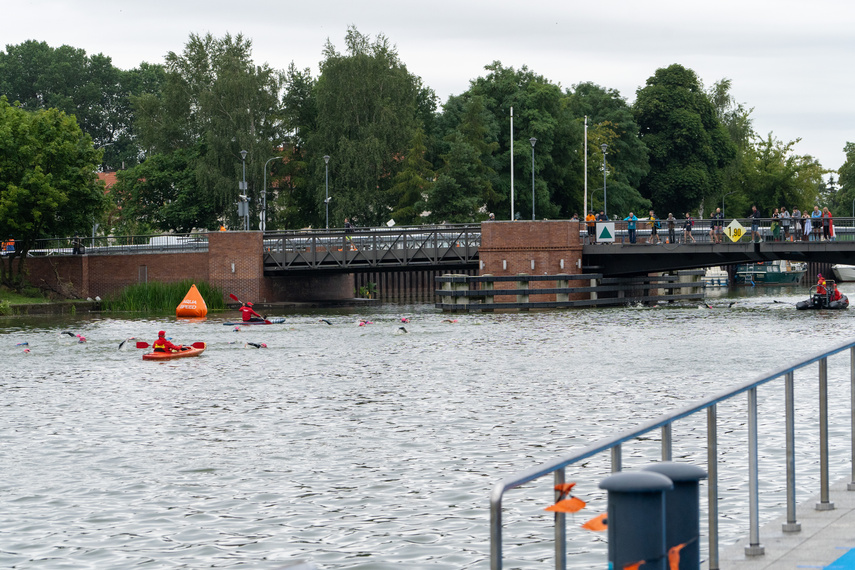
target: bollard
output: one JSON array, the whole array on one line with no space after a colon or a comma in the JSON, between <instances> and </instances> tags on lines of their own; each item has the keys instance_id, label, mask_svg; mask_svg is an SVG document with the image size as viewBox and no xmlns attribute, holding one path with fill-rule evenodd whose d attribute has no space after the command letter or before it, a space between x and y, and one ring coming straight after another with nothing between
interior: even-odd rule
<instances>
[{"instance_id":1,"label":"bollard","mask_svg":"<svg viewBox=\"0 0 855 570\"><path fill-rule=\"evenodd\" d=\"M600 482L599 487L608 491L608 559L611 567L617 570L643 561L644 570L666 570L665 519L665 505L664 492L673 489L673 483L669 478L661 474L648 471L615 473Z\"/></svg>"},{"instance_id":2,"label":"bollard","mask_svg":"<svg viewBox=\"0 0 855 570\"><path fill-rule=\"evenodd\" d=\"M700 570L700 525L699 480L707 478L707 473L697 466L685 463L663 462L645 467L644 470L661 474L672 480L674 486L673 490L665 492L665 541L667 550L677 547L679 554L679 570Z\"/></svg>"}]
</instances>

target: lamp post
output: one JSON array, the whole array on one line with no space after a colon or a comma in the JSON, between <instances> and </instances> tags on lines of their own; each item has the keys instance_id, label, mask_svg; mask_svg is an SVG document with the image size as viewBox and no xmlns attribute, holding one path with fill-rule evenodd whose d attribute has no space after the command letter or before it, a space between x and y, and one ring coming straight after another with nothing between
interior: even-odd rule
<instances>
[{"instance_id":1,"label":"lamp post","mask_svg":"<svg viewBox=\"0 0 855 570\"><path fill-rule=\"evenodd\" d=\"M601 147L603 154L603 178L604 182L603 189L604 195L603 199L604 203L604 214L608 217L607 206L607 186L606 182L607 170L606 156L608 147L608 145L604 143Z\"/></svg>"},{"instance_id":2,"label":"lamp post","mask_svg":"<svg viewBox=\"0 0 855 570\"><path fill-rule=\"evenodd\" d=\"M266 197L267 187L266 183L267 171L267 165L272 161L281 157L271 157L266 161L264 166L263 185L263 196L262 215L261 222L259 228L262 232L266 231Z\"/></svg>"},{"instance_id":3,"label":"lamp post","mask_svg":"<svg viewBox=\"0 0 855 570\"><path fill-rule=\"evenodd\" d=\"M246 174L245 165L245 161L248 151L242 150L240 153L242 161L242 181L240 184L240 190L245 199L247 203L246 204L244 229L248 231L249 225L249 208L247 190Z\"/></svg>"},{"instance_id":4,"label":"lamp post","mask_svg":"<svg viewBox=\"0 0 855 570\"><path fill-rule=\"evenodd\" d=\"M534 148L537 141L535 137L529 139L532 149L532 221L536 220L535 219L535 161Z\"/></svg>"},{"instance_id":5,"label":"lamp post","mask_svg":"<svg viewBox=\"0 0 855 570\"><path fill-rule=\"evenodd\" d=\"M328 164L330 159L330 155L324 155L323 158L325 162L325 201L326 225L326 229L329 229L329 203L328 178Z\"/></svg>"}]
</instances>

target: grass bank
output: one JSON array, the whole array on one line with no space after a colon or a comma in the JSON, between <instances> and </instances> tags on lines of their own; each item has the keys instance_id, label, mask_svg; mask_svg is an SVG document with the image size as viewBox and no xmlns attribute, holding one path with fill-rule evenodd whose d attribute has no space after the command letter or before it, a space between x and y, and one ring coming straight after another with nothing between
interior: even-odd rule
<instances>
[{"instance_id":1,"label":"grass bank","mask_svg":"<svg viewBox=\"0 0 855 570\"><path fill-rule=\"evenodd\" d=\"M109 296L102 301L101 309L107 311L156 312L167 312L174 311L184 298L190 288L194 283L202 296L209 311L224 310L223 291L205 282L195 282L190 279L176 283L152 283L133 285L124 289L119 293Z\"/></svg>"}]
</instances>

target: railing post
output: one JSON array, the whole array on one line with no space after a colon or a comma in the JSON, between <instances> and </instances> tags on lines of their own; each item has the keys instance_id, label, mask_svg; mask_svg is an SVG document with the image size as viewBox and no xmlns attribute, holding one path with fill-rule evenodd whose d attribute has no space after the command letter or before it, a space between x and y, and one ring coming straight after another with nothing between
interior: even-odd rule
<instances>
[{"instance_id":1,"label":"railing post","mask_svg":"<svg viewBox=\"0 0 855 570\"><path fill-rule=\"evenodd\" d=\"M490 281L483 281L480 283L481 289L487 291L493 291L495 286L493 280ZM485 304L493 304L495 301L495 297L491 295L487 296L484 296L482 303ZM483 309L482 313L483 312L491 312L495 311L491 308L489 309ZM485 274L480 277L493 277L493 274Z\"/></svg>"},{"instance_id":2,"label":"railing post","mask_svg":"<svg viewBox=\"0 0 855 570\"><path fill-rule=\"evenodd\" d=\"M566 570L566 514L562 512L555 512L554 518L555 530L555 566L556 570ZM561 485L565 483L565 468L559 468L554 473L554 482L556 486ZM555 497L556 503L561 497L561 492L556 490Z\"/></svg>"},{"instance_id":3,"label":"railing post","mask_svg":"<svg viewBox=\"0 0 855 570\"><path fill-rule=\"evenodd\" d=\"M569 282L567 278L569 275L561 273L561 274L556 275L556 288L564 289L569 287ZM569 293L556 293L556 302L569 302Z\"/></svg>"},{"instance_id":4,"label":"railing post","mask_svg":"<svg viewBox=\"0 0 855 570\"><path fill-rule=\"evenodd\" d=\"M491 570L502 570L502 493L500 489L494 488L491 499L490 522L491 547L490 551L490 566Z\"/></svg>"},{"instance_id":5,"label":"railing post","mask_svg":"<svg viewBox=\"0 0 855 570\"><path fill-rule=\"evenodd\" d=\"M517 303L522 304L529 304L529 294L522 294L517 296ZM528 280L521 280L516 283L518 289L529 289L529 284ZM523 277L529 276L527 273L519 273L518 276ZM526 307L520 307L519 310L522 311L526 311L529 309Z\"/></svg>"},{"instance_id":6,"label":"railing post","mask_svg":"<svg viewBox=\"0 0 855 570\"><path fill-rule=\"evenodd\" d=\"M791 370L785 377L785 404L786 456L786 502L787 518L782 527L783 532L798 532L802 529L796 519L795 463L794 408L794 374Z\"/></svg>"},{"instance_id":7,"label":"railing post","mask_svg":"<svg viewBox=\"0 0 855 570\"><path fill-rule=\"evenodd\" d=\"M750 529L749 545L745 547L745 556L756 556L765 554L765 548L760 544L759 529L759 483L758 460L758 430L757 407L757 387L748 389L748 448L749 470L749 523Z\"/></svg>"},{"instance_id":8,"label":"railing post","mask_svg":"<svg viewBox=\"0 0 855 570\"><path fill-rule=\"evenodd\" d=\"M820 438L819 446L820 456L820 502L816 504L816 510L824 511L835 509L834 504L829 501L829 477L828 466L829 462L828 451L828 413L827 390L827 358L822 358L819 362L819 416Z\"/></svg>"},{"instance_id":9,"label":"railing post","mask_svg":"<svg viewBox=\"0 0 855 570\"><path fill-rule=\"evenodd\" d=\"M622 471L622 451L620 443L611 448L611 472L616 473Z\"/></svg>"},{"instance_id":10,"label":"railing post","mask_svg":"<svg viewBox=\"0 0 855 570\"><path fill-rule=\"evenodd\" d=\"M672 461L672 423L667 424L662 426L661 431L661 453L662 461Z\"/></svg>"},{"instance_id":11,"label":"railing post","mask_svg":"<svg viewBox=\"0 0 855 570\"><path fill-rule=\"evenodd\" d=\"M707 407L707 438L708 442L707 457L708 487L708 518L709 540L709 570L719 570L718 497L717 456L717 417L716 404Z\"/></svg>"},{"instance_id":12,"label":"railing post","mask_svg":"<svg viewBox=\"0 0 855 570\"><path fill-rule=\"evenodd\" d=\"M850 404L851 426L851 431L850 435L851 441L851 473L850 482L847 486L847 491L855 491L855 347L850 348Z\"/></svg>"}]
</instances>

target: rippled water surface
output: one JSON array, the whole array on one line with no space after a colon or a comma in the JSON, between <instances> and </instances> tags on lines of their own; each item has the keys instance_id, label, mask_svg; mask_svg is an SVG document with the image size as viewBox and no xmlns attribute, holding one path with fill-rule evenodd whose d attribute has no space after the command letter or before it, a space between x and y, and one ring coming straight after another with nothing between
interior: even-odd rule
<instances>
[{"instance_id":1,"label":"rippled water surface","mask_svg":"<svg viewBox=\"0 0 855 570\"><path fill-rule=\"evenodd\" d=\"M0 386L0 567L29 568L226 567L279 568L300 559L320 568L488 568L489 553L489 497L492 486L502 478L680 406L852 338L855 312L796 312L791 304L807 295L791 289L708 299L712 307L644 307L527 313L447 315L426 306L384 306L367 312L329 311L285 314L285 324L235 330L221 323L234 315L216 315L202 322L108 316L4 318L0 322L4 370ZM505 551L507 568L535 567L552 561L551 484L546 478L509 492L505 500ZM744 398L719 406L723 544L747 534ZM589 508L568 519L569 565L575 568L604 567L604 537L578 529L578 524L606 509L596 483L608 472L607 456L567 470ZM777 473L763 481L763 520L779 514L783 501L783 398L780 384L761 389L761 469ZM816 492L816 373L797 374L799 500ZM848 355L831 361L833 474L840 478L848 472ZM209 348L201 357L158 363L141 361L141 349L116 347L129 336L152 342L161 327L177 342L207 341ZM705 416L674 425L674 458L705 465ZM658 459L658 433L624 448L625 469ZM244 349L246 342L267 342L268 349ZM83 334L89 341L81 345L63 331Z\"/></svg>"}]
</instances>

